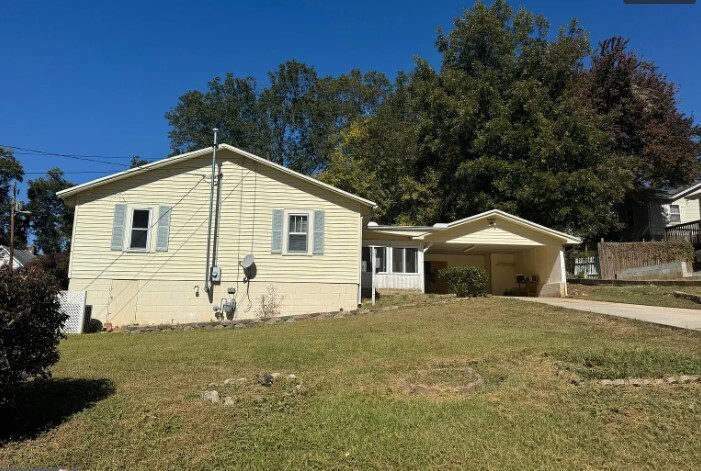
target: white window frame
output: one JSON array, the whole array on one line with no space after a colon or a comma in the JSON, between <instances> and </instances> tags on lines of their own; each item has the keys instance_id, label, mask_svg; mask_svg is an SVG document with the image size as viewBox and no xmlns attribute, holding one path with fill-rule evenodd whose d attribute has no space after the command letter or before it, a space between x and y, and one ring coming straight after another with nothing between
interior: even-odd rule
<instances>
[{"instance_id":1,"label":"white window frame","mask_svg":"<svg viewBox=\"0 0 701 471\"><path fill-rule=\"evenodd\" d=\"M392 248L392 252L391 269L393 274L408 275L420 275L419 262L419 250L417 247L409 246L397 246ZM406 249L412 249L416 250L416 272L406 272ZM394 271L394 250L402 250L402 271Z\"/></svg>"},{"instance_id":2,"label":"white window frame","mask_svg":"<svg viewBox=\"0 0 701 471\"><path fill-rule=\"evenodd\" d=\"M312 245L311 231L313 227L313 211L309 210L286 210L284 214L283 234L284 236L284 248L283 255L300 256L306 256L311 255ZM289 237L291 234L289 230L290 218L293 216L306 216L307 220L307 228L306 237L307 235L306 251L289 251ZM291 233L294 234L304 234L302 233Z\"/></svg>"},{"instance_id":3,"label":"white window frame","mask_svg":"<svg viewBox=\"0 0 701 471\"><path fill-rule=\"evenodd\" d=\"M376 271L376 273L381 274L385 274L389 273L388 267L390 258L389 260L388 249L391 247L383 246L374 246L375 251L371 251L371 258L374 254L376 257L377 253L377 249L384 249L385 257L384 256L385 261L384 265L385 269L384 271L379 271L381 270ZM377 262L375 259L375 265L377 268Z\"/></svg>"},{"instance_id":4,"label":"white window frame","mask_svg":"<svg viewBox=\"0 0 701 471\"><path fill-rule=\"evenodd\" d=\"M154 212L154 207L148 206L128 206L127 209L129 212L129 223L126 231L125 232L125 240L124 242L125 250L129 252L148 253L153 251L151 246L152 240L151 234L154 226L154 222L153 218ZM132 248L131 243L133 224L134 213L136 210L149 211L149 219L147 228L146 247L145 249L139 248Z\"/></svg>"},{"instance_id":5,"label":"white window frame","mask_svg":"<svg viewBox=\"0 0 701 471\"><path fill-rule=\"evenodd\" d=\"M682 224L682 212L681 205L679 204L670 204L669 206L668 204L669 219L669 223L673 225L680 224ZM678 211L676 214L672 212L672 207L676 207ZM680 219L676 222L671 218L675 215Z\"/></svg>"}]
</instances>

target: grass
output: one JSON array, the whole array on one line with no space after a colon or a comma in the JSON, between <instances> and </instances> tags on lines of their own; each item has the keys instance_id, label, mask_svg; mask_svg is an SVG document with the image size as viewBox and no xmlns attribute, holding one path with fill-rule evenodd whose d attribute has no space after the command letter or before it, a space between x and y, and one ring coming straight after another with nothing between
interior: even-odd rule
<instances>
[{"instance_id":1,"label":"grass","mask_svg":"<svg viewBox=\"0 0 701 471\"><path fill-rule=\"evenodd\" d=\"M691 294L701 294L701 287L661 286L648 285L642 286L591 286L570 284L568 289L572 298L585 298L600 301L618 302L623 303L680 308L697 309L701 309L701 305L692 301L674 297L672 293L675 291L680 291Z\"/></svg>"},{"instance_id":2,"label":"grass","mask_svg":"<svg viewBox=\"0 0 701 471\"><path fill-rule=\"evenodd\" d=\"M2 414L0 456L0 467L74 467L78 469L520 469L697 469L701 456L701 384L612 388L589 381L571 385L569 377L614 379L625 374L641 377L660 377L676 374L701 374L701 334L576 312L511 299L485 298L456 303L435 303L355 317L302 322L251 329L213 330L134 335L110 334L75 336L63 342L53 381L24 385L14 411ZM425 397L403 395L401 385L422 375L425 370L469 366L484 377L484 387L474 395ZM252 384L221 386L224 378L256 375L263 370L296 374L301 382L301 390L283 381L267 389ZM203 404L199 393L211 382L219 383L218 392L235 397L235 406ZM454 382L455 377L435 374L435 381Z\"/></svg>"}]
</instances>

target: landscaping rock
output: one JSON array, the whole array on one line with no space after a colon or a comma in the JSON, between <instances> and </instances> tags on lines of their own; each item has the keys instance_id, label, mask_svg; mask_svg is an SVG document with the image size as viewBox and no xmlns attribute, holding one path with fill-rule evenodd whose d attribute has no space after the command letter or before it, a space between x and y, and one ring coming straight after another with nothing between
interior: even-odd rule
<instances>
[{"instance_id":1,"label":"landscaping rock","mask_svg":"<svg viewBox=\"0 0 701 471\"><path fill-rule=\"evenodd\" d=\"M687 375L683 375L679 377L679 380L681 384L688 384L694 382L695 378L692 376Z\"/></svg>"},{"instance_id":2,"label":"landscaping rock","mask_svg":"<svg viewBox=\"0 0 701 471\"><path fill-rule=\"evenodd\" d=\"M282 375L282 374L278 372L275 372L271 374L272 380L275 381L279 379Z\"/></svg>"},{"instance_id":3,"label":"landscaping rock","mask_svg":"<svg viewBox=\"0 0 701 471\"><path fill-rule=\"evenodd\" d=\"M223 404L226 406L231 406L235 405L235 402L233 398L229 396L226 396L224 399Z\"/></svg>"},{"instance_id":4,"label":"landscaping rock","mask_svg":"<svg viewBox=\"0 0 701 471\"><path fill-rule=\"evenodd\" d=\"M224 385L229 385L237 383L235 378L229 378L224 381Z\"/></svg>"},{"instance_id":5,"label":"landscaping rock","mask_svg":"<svg viewBox=\"0 0 701 471\"><path fill-rule=\"evenodd\" d=\"M612 381L612 384L616 386L622 386L626 384L626 381L623 379L616 379Z\"/></svg>"},{"instance_id":6,"label":"landscaping rock","mask_svg":"<svg viewBox=\"0 0 701 471\"><path fill-rule=\"evenodd\" d=\"M265 387L271 387L273 383L273 379L272 375L268 372L265 372L259 376L257 382L261 385Z\"/></svg>"},{"instance_id":7,"label":"landscaping rock","mask_svg":"<svg viewBox=\"0 0 701 471\"><path fill-rule=\"evenodd\" d=\"M221 402L220 401L220 397L218 392L216 391L203 391L202 394L202 399L207 403L212 403L212 404Z\"/></svg>"},{"instance_id":8,"label":"landscaping rock","mask_svg":"<svg viewBox=\"0 0 701 471\"><path fill-rule=\"evenodd\" d=\"M678 378L675 376L670 376L672 377L668 377L666 380L668 384L679 384L679 378Z\"/></svg>"},{"instance_id":9,"label":"landscaping rock","mask_svg":"<svg viewBox=\"0 0 701 471\"><path fill-rule=\"evenodd\" d=\"M218 387L218 384L216 383L209 383L207 387L210 389L212 389Z\"/></svg>"},{"instance_id":10,"label":"landscaping rock","mask_svg":"<svg viewBox=\"0 0 701 471\"><path fill-rule=\"evenodd\" d=\"M610 380L606 379L602 380L600 382L601 385L605 385L608 386L613 384L614 383Z\"/></svg>"},{"instance_id":11,"label":"landscaping rock","mask_svg":"<svg viewBox=\"0 0 701 471\"><path fill-rule=\"evenodd\" d=\"M297 376L293 374L289 374L287 377L288 382L289 381L293 381L293 382L297 380Z\"/></svg>"}]
</instances>

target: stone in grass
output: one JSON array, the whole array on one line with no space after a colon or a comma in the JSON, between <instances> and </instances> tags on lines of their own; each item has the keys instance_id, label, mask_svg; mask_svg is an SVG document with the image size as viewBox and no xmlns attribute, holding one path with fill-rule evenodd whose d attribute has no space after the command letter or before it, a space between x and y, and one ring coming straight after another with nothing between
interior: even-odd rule
<instances>
[{"instance_id":1,"label":"stone in grass","mask_svg":"<svg viewBox=\"0 0 701 471\"><path fill-rule=\"evenodd\" d=\"M271 376L274 381L279 379L282 375L282 374L278 372L275 372L271 374Z\"/></svg>"},{"instance_id":2,"label":"stone in grass","mask_svg":"<svg viewBox=\"0 0 701 471\"><path fill-rule=\"evenodd\" d=\"M216 383L209 383L207 387L211 389L214 388L215 388L219 385Z\"/></svg>"},{"instance_id":3,"label":"stone in grass","mask_svg":"<svg viewBox=\"0 0 701 471\"><path fill-rule=\"evenodd\" d=\"M675 376L670 376L672 377L668 377L666 380L668 384L679 384L679 378L678 378Z\"/></svg>"},{"instance_id":4,"label":"stone in grass","mask_svg":"<svg viewBox=\"0 0 701 471\"><path fill-rule=\"evenodd\" d=\"M271 387L273 383L273 376L268 372L266 372L259 375L257 382L261 385L265 387Z\"/></svg>"},{"instance_id":5,"label":"stone in grass","mask_svg":"<svg viewBox=\"0 0 701 471\"><path fill-rule=\"evenodd\" d=\"M224 380L224 385L231 385L236 383L236 378L228 378Z\"/></svg>"},{"instance_id":6,"label":"stone in grass","mask_svg":"<svg viewBox=\"0 0 701 471\"><path fill-rule=\"evenodd\" d=\"M616 386L621 386L626 385L626 381L623 379L616 379L612 381L612 384Z\"/></svg>"},{"instance_id":7,"label":"stone in grass","mask_svg":"<svg viewBox=\"0 0 701 471\"><path fill-rule=\"evenodd\" d=\"M229 396L226 396L224 399L223 404L226 406L231 406L235 405L235 402L233 398Z\"/></svg>"},{"instance_id":8,"label":"stone in grass","mask_svg":"<svg viewBox=\"0 0 701 471\"><path fill-rule=\"evenodd\" d=\"M693 376L687 375L683 375L679 377L679 380L681 384L688 384L694 382L695 378Z\"/></svg>"},{"instance_id":9,"label":"stone in grass","mask_svg":"<svg viewBox=\"0 0 701 471\"><path fill-rule=\"evenodd\" d=\"M207 403L219 403L220 399L219 393L216 391L203 391L202 394L202 399Z\"/></svg>"},{"instance_id":10,"label":"stone in grass","mask_svg":"<svg viewBox=\"0 0 701 471\"><path fill-rule=\"evenodd\" d=\"M297 380L297 376L293 374L290 374L287 376L287 380L293 382L295 382Z\"/></svg>"},{"instance_id":11,"label":"stone in grass","mask_svg":"<svg viewBox=\"0 0 701 471\"><path fill-rule=\"evenodd\" d=\"M605 385L608 386L613 384L612 380L606 379L602 380L600 382L601 385Z\"/></svg>"}]
</instances>

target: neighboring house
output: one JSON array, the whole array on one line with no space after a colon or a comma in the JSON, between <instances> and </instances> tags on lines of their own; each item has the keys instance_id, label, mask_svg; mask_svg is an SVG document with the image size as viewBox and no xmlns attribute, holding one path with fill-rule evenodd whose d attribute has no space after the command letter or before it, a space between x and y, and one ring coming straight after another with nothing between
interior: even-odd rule
<instances>
[{"instance_id":1,"label":"neighboring house","mask_svg":"<svg viewBox=\"0 0 701 471\"><path fill-rule=\"evenodd\" d=\"M628 207L621 216L626 226L621 237L621 241L656 240L661 240L665 238L665 231L668 227L695 222L701 220L701 208L699 198L701 198L701 181L697 181L690 185L678 188L659 191L644 204Z\"/></svg>"},{"instance_id":2,"label":"neighboring house","mask_svg":"<svg viewBox=\"0 0 701 471\"><path fill-rule=\"evenodd\" d=\"M34 247L29 246L27 250L15 249L13 252L13 269L15 269L23 267L36 258L34 251ZM0 267L5 267L8 263L10 255L9 248L3 245L0 245Z\"/></svg>"},{"instance_id":3,"label":"neighboring house","mask_svg":"<svg viewBox=\"0 0 701 471\"><path fill-rule=\"evenodd\" d=\"M497 295L517 287L516 274L537 275L541 295L564 295L565 289L563 245L579 243L578 239L495 210L456 222L423 228L389 227L369 224L374 203L283 167L229 145L220 144L217 151L217 186L215 190L212 266L220 268L220 276L209 293L205 292L212 147L191 152L132 169L61 191L57 194L75 211L69 273L71 290L86 290L93 318L116 325L190 322L212 320L215 316L214 307L236 300L235 318L255 318L261 299L273 287L286 315L357 308L363 287L373 282L369 252L371 246L379 259L374 281L376 288L426 290L425 275L442 266L475 264L487 268L492 277L490 291ZM255 278L246 282L242 262L249 253L255 257Z\"/></svg>"}]
</instances>

